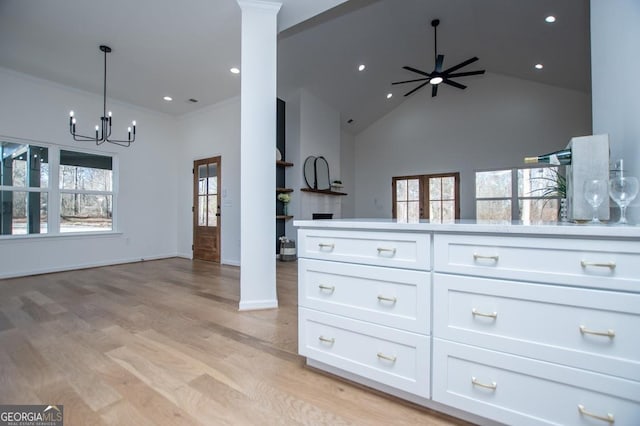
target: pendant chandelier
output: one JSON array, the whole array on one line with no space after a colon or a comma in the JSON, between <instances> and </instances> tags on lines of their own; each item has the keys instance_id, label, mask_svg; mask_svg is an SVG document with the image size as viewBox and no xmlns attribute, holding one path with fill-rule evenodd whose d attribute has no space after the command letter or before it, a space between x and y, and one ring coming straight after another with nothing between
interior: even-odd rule
<instances>
[{"instance_id":1,"label":"pendant chandelier","mask_svg":"<svg viewBox=\"0 0 640 426\"><path fill-rule=\"evenodd\" d=\"M100 118L101 122L101 126L95 125L95 137L82 135L76 132L76 127L77 121L74 115L74 111L70 111L69 118L69 129L74 141L95 142L97 146L106 142L120 146L129 147L135 141L136 131L136 120L132 121L131 125L128 129L128 139L124 140L111 139L112 121L112 112L106 110L106 81L107 59L107 53L111 53L112 49L105 45L100 45L99 49L104 53L104 68L103 91L103 116Z\"/></svg>"}]
</instances>

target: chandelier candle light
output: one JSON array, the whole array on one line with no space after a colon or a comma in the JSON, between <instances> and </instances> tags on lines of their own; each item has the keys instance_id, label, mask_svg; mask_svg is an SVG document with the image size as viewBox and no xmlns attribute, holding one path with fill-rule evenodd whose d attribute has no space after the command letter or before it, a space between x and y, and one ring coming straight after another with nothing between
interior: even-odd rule
<instances>
[{"instance_id":1,"label":"chandelier candle light","mask_svg":"<svg viewBox=\"0 0 640 426\"><path fill-rule=\"evenodd\" d=\"M101 126L95 125L95 137L86 136L76 133L76 127L77 121L74 115L74 111L70 111L69 118L69 130L75 141L94 141L96 145L100 145L106 142L121 146L128 147L135 141L136 133L136 120L132 121L131 125L128 129L128 140L119 140L111 138L112 120L112 112L106 110L106 81L107 59L107 53L111 53L112 49L105 45L100 45L99 49L104 53L104 68L103 91L103 116L100 118L101 122Z\"/></svg>"}]
</instances>

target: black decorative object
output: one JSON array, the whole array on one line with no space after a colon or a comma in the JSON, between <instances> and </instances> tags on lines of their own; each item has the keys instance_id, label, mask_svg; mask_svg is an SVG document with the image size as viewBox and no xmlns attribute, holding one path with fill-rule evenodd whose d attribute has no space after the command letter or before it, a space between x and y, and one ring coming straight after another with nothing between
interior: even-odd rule
<instances>
[{"instance_id":1,"label":"black decorative object","mask_svg":"<svg viewBox=\"0 0 640 426\"><path fill-rule=\"evenodd\" d=\"M410 95L428 84L432 84L432 97L437 96L438 86L441 82L460 89L465 89L467 86L461 84L451 80L453 78L484 74L486 70L480 70L456 73L454 72L478 60L478 57L473 57L443 71L442 70L444 55L438 54L437 45L437 27L440 23L439 19L434 19L430 22L434 30L434 51L435 65L434 70L430 73L425 72L418 69L407 66L402 67L405 69L423 76L425 76L421 78L397 82L393 82L392 85L403 84L417 82L424 82L404 95L405 97Z\"/></svg>"},{"instance_id":2,"label":"black decorative object","mask_svg":"<svg viewBox=\"0 0 640 426\"><path fill-rule=\"evenodd\" d=\"M313 156L308 156L304 163L303 171L305 182L310 189L317 190L325 190L327 191L331 189L329 174L329 165L325 158L321 156L317 157Z\"/></svg>"},{"instance_id":3,"label":"black decorative object","mask_svg":"<svg viewBox=\"0 0 640 426\"><path fill-rule=\"evenodd\" d=\"M81 135L76 132L76 126L77 122L73 111L70 111L69 120L69 130L75 141L94 141L96 145L100 145L106 142L121 146L128 147L135 141L136 133L136 120L132 121L132 125L128 129L128 140L117 140L111 138L112 120L112 114L110 110L107 115L106 104L106 84L107 54L113 50L108 46L104 45L100 45L99 49L104 53L104 67L103 90L103 116L100 118L101 122L101 126L96 125L95 130L95 137Z\"/></svg>"}]
</instances>

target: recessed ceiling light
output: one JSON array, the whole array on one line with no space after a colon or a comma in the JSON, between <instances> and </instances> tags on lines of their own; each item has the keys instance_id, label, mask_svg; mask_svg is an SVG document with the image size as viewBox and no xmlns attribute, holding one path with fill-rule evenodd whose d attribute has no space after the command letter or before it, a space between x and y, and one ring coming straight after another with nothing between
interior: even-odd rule
<instances>
[{"instance_id":1,"label":"recessed ceiling light","mask_svg":"<svg viewBox=\"0 0 640 426\"><path fill-rule=\"evenodd\" d=\"M360 64L358 67L359 72L360 71L362 71L367 67L364 64Z\"/></svg>"},{"instance_id":2,"label":"recessed ceiling light","mask_svg":"<svg viewBox=\"0 0 640 426\"><path fill-rule=\"evenodd\" d=\"M388 93L386 96L387 99L390 99L393 95L392 93Z\"/></svg>"},{"instance_id":3,"label":"recessed ceiling light","mask_svg":"<svg viewBox=\"0 0 640 426\"><path fill-rule=\"evenodd\" d=\"M537 69L540 70L544 68L543 64L539 63L535 65L536 70Z\"/></svg>"},{"instance_id":4,"label":"recessed ceiling light","mask_svg":"<svg viewBox=\"0 0 640 426\"><path fill-rule=\"evenodd\" d=\"M230 70L231 73L234 74L238 74L240 73L240 69L236 67L232 67Z\"/></svg>"},{"instance_id":5,"label":"recessed ceiling light","mask_svg":"<svg viewBox=\"0 0 640 426\"><path fill-rule=\"evenodd\" d=\"M555 16L551 15L550 15L545 18L545 22L550 23L554 23L556 20Z\"/></svg>"},{"instance_id":6,"label":"recessed ceiling light","mask_svg":"<svg viewBox=\"0 0 640 426\"><path fill-rule=\"evenodd\" d=\"M172 97L168 96L164 96L163 99L168 102L172 101L173 99Z\"/></svg>"}]
</instances>

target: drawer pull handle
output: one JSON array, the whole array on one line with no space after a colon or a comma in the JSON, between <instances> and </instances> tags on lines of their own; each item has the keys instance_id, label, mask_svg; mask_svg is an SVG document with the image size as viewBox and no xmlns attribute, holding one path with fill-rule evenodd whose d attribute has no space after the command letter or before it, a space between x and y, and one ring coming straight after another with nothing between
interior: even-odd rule
<instances>
[{"instance_id":1,"label":"drawer pull handle","mask_svg":"<svg viewBox=\"0 0 640 426\"><path fill-rule=\"evenodd\" d=\"M491 384L486 384L481 382L476 379L476 377L472 377L472 384L475 386L477 386L489 389L494 390L497 388L497 383L495 382L491 382Z\"/></svg>"},{"instance_id":2,"label":"drawer pull handle","mask_svg":"<svg viewBox=\"0 0 640 426\"><path fill-rule=\"evenodd\" d=\"M483 255L475 253L474 252L473 257L474 261L483 260L490 260L497 263L499 259L499 256L497 255Z\"/></svg>"},{"instance_id":3,"label":"drawer pull handle","mask_svg":"<svg viewBox=\"0 0 640 426\"><path fill-rule=\"evenodd\" d=\"M319 243L318 245L321 250L327 248L325 249L333 250L335 246L335 244L331 243L332 244L326 243Z\"/></svg>"},{"instance_id":4,"label":"drawer pull handle","mask_svg":"<svg viewBox=\"0 0 640 426\"><path fill-rule=\"evenodd\" d=\"M582 268L593 267L601 267L608 268L613 271L616 267L616 263L614 262L592 262L583 260L582 259L580 263L582 267Z\"/></svg>"},{"instance_id":5,"label":"drawer pull handle","mask_svg":"<svg viewBox=\"0 0 640 426\"><path fill-rule=\"evenodd\" d=\"M496 313L498 312L486 313L480 312L475 309L477 308L473 308L472 311L472 315L474 316L478 316L491 318L496 319L498 314Z\"/></svg>"},{"instance_id":6,"label":"drawer pull handle","mask_svg":"<svg viewBox=\"0 0 640 426\"><path fill-rule=\"evenodd\" d=\"M394 356L389 356L384 354L380 352L378 352L377 355L378 358L384 360L394 363L396 362L396 357Z\"/></svg>"},{"instance_id":7,"label":"drawer pull handle","mask_svg":"<svg viewBox=\"0 0 640 426\"><path fill-rule=\"evenodd\" d=\"M388 297L380 295L379 296L378 294L377 299L382 302L383 301L390 302L394 304L396 303L397 299L396 297Z\"/></svg>"},{"instance_id":8,"label":"drawer pull handle","mask_svg":"<svg viewBox=\"0 0 640 426\"><path fill-rule=\"evenodd\" d=\"M390 253L390 256L388 257L392 257L395 256L396 252L396 248L384 248L378 247L380 248L377 248L378 255L382 255L384 253Z\"/></svg>"},{"instance_id":9,"label":"drawer pull handle","mask_svg":"<svg viewBox=\"0 0 640 426\"><path fill-rule=\"evenodd\" d=\"M323 336L319 336L319 340L324 343L333 344L335 342L335 338L327 338Z\"/></svg>"},{"instance_id":10,"label":"drawer pull handle","mask_svg":"<svg viewBox=\"0 0 640 426\"><path fill-rule=\"evenodd\" d=\"M587 416L613 424L615 421L615 419L613 414L609 413L605 416L600 415L587 411L585 407L579 403L578 408L580 414Z\"/></svg>"},{"instance_id":11,"label":"drawer pull handle","mask_svg":"<svg viewBox=\"0 0 640 426\"><path fill-rule=\"evenodd\" d=\"M597 331L591 330L587 328L583 325L580 325L579 329L582 334L588 334L592 335L608 337L612 339L615 337L615 331L611 329L609 329L605 331Z\"/></svg>"},{"instance_id":12,"label":"drawer pull handle","mask_svg":"<svg viewBox=\"0 0 640 426\"><path fill-rule=\"evenodd\" d=\"M321 291L327 291L333 293L335 290L335 286L329 286L321 284L318 285L318 286Z\"/></svg>"}]
</instances>

